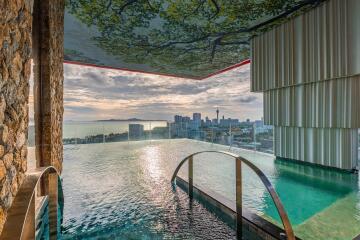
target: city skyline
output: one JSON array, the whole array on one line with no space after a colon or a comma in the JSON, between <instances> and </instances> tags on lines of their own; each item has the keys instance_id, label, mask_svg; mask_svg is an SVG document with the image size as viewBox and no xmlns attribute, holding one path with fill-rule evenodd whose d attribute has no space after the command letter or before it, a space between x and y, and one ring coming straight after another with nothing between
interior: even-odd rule
<instances>
[{"instance_id":1,"label":"city skyline","mask_svg":"<svg viewBox=\"0 0 360 240\"><path fill-rule=\"evenodd\" d=\"M103 119L126 119L131 118L165 120L172 120L175 114L192 116L193 112L201 112L203 116L207 116L211 119L216 118L215 109L219 108L220 112L219 119L222 115L242 119L259 119L263 116L262 107L262 94L250 92L250 66L246 65L202 81L186 79L153 75L115 70L64 64L64 121L89 121ZM30 123L32 119L33 113L32 107L33 103L32 94L30 91Z\"/></svg>"},{"instance_id":2,"label":"city skyline","mask_svg":"<svg viewBox=\"0 0 360 240\"><path fill-rule=\"evenodd\" d=\"M133 117L125 118L121 118L101 119L96 119L91 121L161 121L174 122L174 117L178 116L183 117L189 118L190 120L194 120L194 114L199 114L199 119L201 120L205 120L208 118L209 120L213 120L217 119L218 122L223 119L227 120L228 119L238 120L241 122L249 121L263 120L263 116L262 116L258 118L252 118L246 117L240 118L236 117L236 118L222 114L218 107L215 111L212 116L211 112L210 115L204 115L203 113L199 112L195 112L188 114L184 114L178 113L174 115L168 119L150 119ZM66 120L63 122L72 122L73 120Z\"/></svg>"}]
</instances>

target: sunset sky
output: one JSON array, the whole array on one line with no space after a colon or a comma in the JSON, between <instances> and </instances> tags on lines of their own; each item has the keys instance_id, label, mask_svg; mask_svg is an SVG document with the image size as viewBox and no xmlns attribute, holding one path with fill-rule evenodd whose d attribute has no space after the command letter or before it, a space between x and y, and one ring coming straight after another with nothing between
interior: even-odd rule
<instances>
[{"instance_id":1,"label":"sunset sky","mask_svg":"<svg viewBox=\"0 0 360 240\"><path fill-rule=\"evenodd\" d=\"M80 121L115 118L120 119L134 118L172 120L175 114L192 116L192 112L201 112L203 117L216 118L215 109L219 108L221 116L244 119L260 119L262 115L262 94L250 93L250 64L204 80L191 80L187 79L121 71L75 65L64 64L64 117L65 121L73 120ZM29 103L32 104L32 96ZM32 114L32 109L30 115L30 121Z\"/></svg>"}]
</instances>

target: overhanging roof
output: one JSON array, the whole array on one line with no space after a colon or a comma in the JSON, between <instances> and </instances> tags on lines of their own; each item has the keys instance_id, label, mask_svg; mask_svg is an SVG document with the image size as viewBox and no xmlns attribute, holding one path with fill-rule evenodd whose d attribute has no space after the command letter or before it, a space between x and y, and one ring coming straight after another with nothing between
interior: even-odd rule
<instances>
[{"instance_id":1,"label":"overhanging roof","mask_svg":"<svg viewBox=\"0 0 360 240\"><path fill-rule=\"evenodd\" d=\"M323 0L210 0L94 0L90 1L82 0L67 0L65 16L65 62L142 72L151 73L197 79L202 79L233 68L249 62L249 40L255 34L277 25L290 15L310 8Z\"/></svg>"}]
</instances>

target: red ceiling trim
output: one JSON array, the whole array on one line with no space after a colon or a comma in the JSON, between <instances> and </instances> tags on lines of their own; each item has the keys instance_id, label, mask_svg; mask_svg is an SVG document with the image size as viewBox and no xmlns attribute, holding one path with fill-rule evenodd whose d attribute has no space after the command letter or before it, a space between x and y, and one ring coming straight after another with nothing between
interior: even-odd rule
<instances>
[{"instance_id":1,"label":"red ceiling trim","mask_svg":"<svg viewBox=\"0 0 360 240\"><path fill-rule=\"evenodd\" d=\"M239 67L244 65L252 63L250 59L246 59L248 60L245 60L241 62L228 67L220 70L211 74L208 75L202 78L201 79L201 80L206 79L213 76L226 72Z\"/></svg>"},{"instance_id":2,"label":"red ceiling trim","mask_svg":"<svg viewBox=\"0 0 360 240\"><path fill-rule=\"evenodd\" d=\"M156 75L170 77L183 78L197 80L203 80L211 77L231 70L250 63L250 58L239 63L233 65L210 74L204 77L196 77L183 75L167 74L155 72L151 72L139 70L130 69L126 68L119 68L100 65L87 63L83 63L81 62L64 60L65 65L66 64L70 64L83 66L90 67L102 68L103 69L118 70L136 73L140 73Z\"/></svg>"}]
</instances>

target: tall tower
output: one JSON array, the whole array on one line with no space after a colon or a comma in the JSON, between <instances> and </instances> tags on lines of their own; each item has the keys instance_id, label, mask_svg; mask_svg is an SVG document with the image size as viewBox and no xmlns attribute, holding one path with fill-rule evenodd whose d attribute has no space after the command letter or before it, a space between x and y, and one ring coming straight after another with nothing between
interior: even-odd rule
<instances>
[{"instance_id":1,"label":"tall tower","mask_svg":"<svg viewBox=\"0 0 360 240\"><path fill-rule=\"evenodd\" d=\"M216 111L217 117L217 123L219 123L219 111L218 107Z\"/></svg>"}]
</instances>

